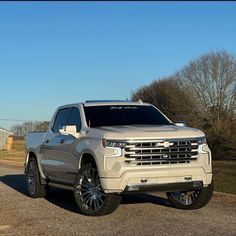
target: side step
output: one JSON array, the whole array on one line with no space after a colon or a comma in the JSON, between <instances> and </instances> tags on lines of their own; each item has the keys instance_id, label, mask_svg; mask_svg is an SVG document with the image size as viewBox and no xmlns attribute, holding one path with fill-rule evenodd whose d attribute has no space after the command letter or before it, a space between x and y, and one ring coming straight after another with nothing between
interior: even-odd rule
<instances>
[{"instance_id":1,"label":"side step","mask_svg":"<svg viewBox=\"0 0 236 236\"><path fill-rule=\"evenodd\" d=\"M49 182L48 185L54 187L60 188L63 189L74 190L74 187L72 186L60 184L51 182Z\"/></svg>"}]
</instances>

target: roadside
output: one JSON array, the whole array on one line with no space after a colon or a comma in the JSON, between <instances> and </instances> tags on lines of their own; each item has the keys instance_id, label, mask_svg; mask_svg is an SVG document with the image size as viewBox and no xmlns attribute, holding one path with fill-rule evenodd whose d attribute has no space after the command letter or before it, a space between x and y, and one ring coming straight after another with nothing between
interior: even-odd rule
<instances>
[{"instance_id":1,"label":"roadside","mask_svg":"<svg viewBox=\"0 0 236 236\"><path fill-rule=\"evenodd\" d=\"M0 151L0 163L5 164L7 164L15 166L23 166L25 158L25 152L24 148L25 142L22 140L15 140L13 144L12 149L11 151L1 150Z\"/></svg>"},{"instance_id":2,"label":"roadside","mask_svg":"<svg viewBox=\"0 0 236 236\"><path fill-rule=\"evenodd\" d=\"M215 191L227 193L236 194L236 161L213 161L213 169L214 187Z\"/></svg>"},{"instance_id":3,"label":"roadside","mask_svg":"<svg viewBox=\"0 0 236 236\"><path fill-rule=\"evenodd\" d=\"M19 163L23 163L25 159L25 141L23 140L14 140L13 144L12 149L11 151L1 150L0 151L0 161L14 162Z\"/></svg>"},{"instance_id":4,"label":"roadside","mask_svg":"<svg viewBox=\"0 0 236 236\"><path fill-rule=\"evenodd\" d=\"M207 206L198 210L186 211L175 209L169 203L166 197L165 193L139 194L130 194L124 195L122 202L118 209L110 215L99 217L89 217L79 214L74 199L73 192L59 189L52 188L47 198L33 199L26 196L26 190L25 179L22 168L13 166L0 164L0 235L52 235L50 236L80 235L172 235L236 235L236 228L235 224L236 214L236 195L218 193L214 193L213 197Z\"/></svg>"},{"instance_id":5,"label":"roadside","mask_svg":"<svg viewBox=\"0 0 236 236\"><path fill-rule=\"evenodd\" d=\"M0 164L4 164L9 165L23 167L24 165L24 163L22 162L13 161L9 160L0 160Z\"/></svg>"}]
</instances>

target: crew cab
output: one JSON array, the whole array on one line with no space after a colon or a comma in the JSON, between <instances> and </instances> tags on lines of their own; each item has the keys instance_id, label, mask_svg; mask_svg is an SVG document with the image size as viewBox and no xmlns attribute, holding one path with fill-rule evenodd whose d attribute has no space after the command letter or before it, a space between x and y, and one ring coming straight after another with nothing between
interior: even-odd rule
<instances>
[{"instance_id":1,"label":"crew cab","mask_svg":"<svg viewBox=\"0 0 236 236\"><path fill-rule=\"evenodd\" d=\"M174 123L159 110L151 104L139 102L121 101L88 101L84 102L66 105L57 108L45 133L27 133L26 138L26 150L25 171L27 179L27 189L29 196L36 198L45 196L50 186L72 190L80 212L85 215L95 216L108 214L114 211L119 205L123 194L135 192L165 191L169 200L175 207L183 209L196 209L205 206L212 197L213 189L211 152L206 142L205 134L200 130L188 127L180 123Z\"/></svg>"}]
</instances>

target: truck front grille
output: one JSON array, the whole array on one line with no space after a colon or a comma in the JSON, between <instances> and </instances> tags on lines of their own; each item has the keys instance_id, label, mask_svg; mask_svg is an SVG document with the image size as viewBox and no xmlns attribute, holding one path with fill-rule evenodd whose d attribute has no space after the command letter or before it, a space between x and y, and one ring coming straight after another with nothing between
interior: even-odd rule
<instances>
[{"instance_id":1,"label":"truck front grille","mask_svg":"<svg viewBox=\"0 0 236 236\"><path fill-rule=\"evenodd\" d=\"M125 161L126 164L142 165L175 164L186 163L190 163L196 161L198 156L198 145L197 140L192 139L181 139L179 140L148 140L128 141L124 151Z\"/></svg>"}]
</instances>

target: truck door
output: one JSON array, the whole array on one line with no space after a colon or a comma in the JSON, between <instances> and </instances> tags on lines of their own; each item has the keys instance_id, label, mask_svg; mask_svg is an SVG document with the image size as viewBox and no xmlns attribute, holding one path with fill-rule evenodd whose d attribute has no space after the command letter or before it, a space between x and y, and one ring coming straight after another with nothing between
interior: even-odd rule
<instances>
[{"instance_id":1,"label":"truck door","mask_svg":"<svg viewBox=\"0 0 236 236\"><path fill-rule=\"evenodd\" d=\"M59 110L57 115L51 132L44 144L44 158L43 162L44 170L49 179L53 181L71 184L74 182L75 175L78 170L78 162L75 153L76 138L71 135L65 135L59 133L59 128L65 125L71 124L76 126L79 133L80 127L81 129L80 114L79 109L75 107L70 107L72 108L67 108Z\"/></svg>"}]
</instances>

